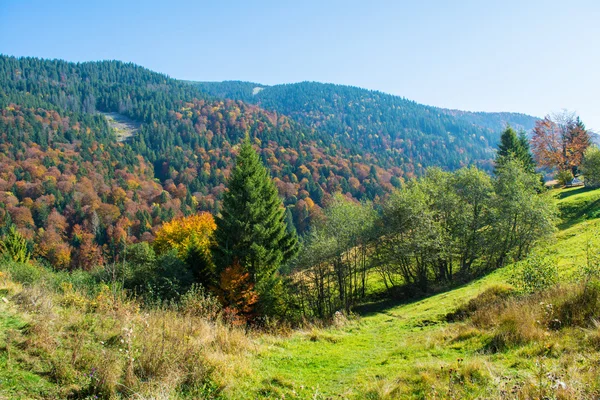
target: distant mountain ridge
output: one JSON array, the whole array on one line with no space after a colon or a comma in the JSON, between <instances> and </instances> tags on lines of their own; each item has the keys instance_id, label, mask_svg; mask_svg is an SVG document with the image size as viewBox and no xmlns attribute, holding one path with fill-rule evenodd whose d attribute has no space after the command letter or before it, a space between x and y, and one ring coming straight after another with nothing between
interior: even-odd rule
<instances>
[{"instance_id":1,"label":"distant mountain ridge","mask_svg":"<svg viewBox=\"0 0 600 400\"><path fill-rule=\"evenodd\" d=\"M469 122L475 125L494 130L502 129L507 123L518 129L531 130L539 118L522 113L506 112L467 111L431 106L417 103L400 96L386 93L381 91L366 89L354 86L322 83L305 81L296 83L273 85L266 85L258 83L242 81L201 82L187 81L196 85L203 91L215 97L239 100L251 103L262 104L263 99L268 96L269 91L281 87L298 87L308 85L339 88L345 88L379 96L385 96L420 105L425 108L435 109L440 112ZM269 100L266 104L274 105Z\"/></svg>"},{"instance_id":2,"label":"distant mountain ridge","mask_svg":"<svg viewBox=\"0 0 600 400\"><path fill-rule=\"evenodd\" d=\"M312 82L306 82L269 86L250 82L234 81L219 82L191 82L208 95L220 98L233 99L255 104L264 109L284 114L296 121L334 137L345 146L359 152L377 153L380 162L387 166L415 163L413 172L420 173L423 167L434 165L452 169L471 163L490 169L493 154L501 132L507 124L527 131L533 128L538 118L523 114L502 112L496 113L460 111L423 105L399 96L350 86Z\"/></svg>"},{"instance_id":3,"label":"distant mountain ridge","mask_svg":"<svg viewBox=\"0 0 600 400\"><path fill-rule=\"evenodd\" d=\"M12 222L30 239L48 247L50 261L61 268L85 265L84 249L101 246L103 254L118 254L118 246L125 241L151 240L157 226L173 218L205 210L216 214L242 138L248 133L271 175L287 209L287 217L303 233L335 192L359 200L378 200L433 165L450 171L472 163L490 170L503 121L530 128L532 117L509 114L466 113L427 106L399 97L347 86L306 82L298 84L267 86L247 82L191 83L177 80L130 63L107 61L77 63L28 57L20 58L0 55L0 229Z\"/></svg>"}]
</instances>

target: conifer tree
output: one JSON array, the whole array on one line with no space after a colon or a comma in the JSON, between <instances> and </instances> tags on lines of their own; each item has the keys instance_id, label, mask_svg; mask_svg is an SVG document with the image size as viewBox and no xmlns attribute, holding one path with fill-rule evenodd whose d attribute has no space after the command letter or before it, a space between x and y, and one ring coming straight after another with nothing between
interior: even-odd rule
<instances>
[{"instance_id":1,"label":"conifer tree","mask_svg":"<svg viewBox=\"0 0 600 400\"><path fill-rule=\"evenodd\" d=\"M289 259L297 249L297 238L293 230L288 229L285 217L285 210L276 188L270 177L269 172L261 162L258 154L252 147L249 136L245 137L228 183L228 191L224 194L220 216L216 218L217 228L215 234L216 241L215 260L219 273L237 262L249 273L253 282L257 284L272 277L282 263Z\"/></svg>"},{"instance_id":2,"label":"conifer tree","mask_svg":"<svg viewBox=\"0 0 600 400\"><path fill-rule=\"evenodd\" d=\"M535 173L535 163L531 154L528 140L524 132L521 132L517 135L516 131L508 124L501 136L495 161L496 165L495 169L497 173L498 168L510 159L516 159L520 161L527 172Z\"/></svg>"},{"instance_id":3,"label":"conifer tree","mask_svg":"<svg viewBox=\"0 0 600 400\"><path fill-rule=\"evenodd\" d=\"M525 131L521 130L518 137L520 145L519 151L518 158L522 160L525 168L528 172L535 173L536 164L530 147L529 140L526 135Z\"/></svg>"}]
</instances>

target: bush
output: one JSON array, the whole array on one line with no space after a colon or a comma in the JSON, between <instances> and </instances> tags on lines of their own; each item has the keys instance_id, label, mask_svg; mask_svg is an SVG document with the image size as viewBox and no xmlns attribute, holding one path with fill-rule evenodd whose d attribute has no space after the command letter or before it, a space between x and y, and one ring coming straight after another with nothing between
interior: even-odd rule
<instances>
[{"instance_id":1,"label":"bush","mask_svg":"<svg viewBox=\"0 0 600 400\"><path fill-rule=\"evenodd\" d=\"M65 283L70 284L74 290L91 296L97 292L100 279L93 272L81 270L75 270L70 272L66 271L57 271L51 274L49 272L48 276L51 280L54 289L57 290L62 289Z\"/></svg>"},{"instance_id":2,"label":"bush","mask_svg":"<svg viewBox=\"0 0 600 400\"><path fill-rule=\"evenodd\" d=\"M574 177L573 176L572 172L569 170L564 170L559 172L556 176L556 178L560 185L565 186L569 184L570 184Z\"/></svg>"},{"instance_id":3,"label":"bush","mask_svg":"<svg viewBox=\"0 0 600 400\"><path fill-rule=\"evenodd\" d=\"M597 281L586 285L578 285L575 290L571 290L567 291L567 296L554 305L554 316L556 320L560 322L560 327L568 326L589 327L594 326L595 321L600 318L600 285Z\"/></svg>"},{"instance_id":4,"label":"bush","mask_svg":"<svg viewBox=\"0 0 600 400\"><path fill-rule=\"evenodd\" d=\"M125 287L132 289L139 294L149 302L160 302L177 299L191 288L194 281L193 275L186 264L178 257L176 250L172 250L156 258L156 262L138 265L130 264L128 266L131 276L129 280L125 282Z\"/></svg>"},{"instance_id":5,"label":"bush","mask_svg":"<svg viewBox=\"0 0 600 400\"><path fill-rule=\"evenodd\" d=\"M152 247L146 241L129 246L127 250L127 261L114 266L108 269L102 274L102 280L122 282L124 288L138 295L148 303L158 303L177 299L188 291L194 283L194 277L188 266L178 256L177 250L173 249L157 257Z\"/></svg>"},{"instance_id":6,"label":"bush","mask_svg":"<svg viewBox=\"0 0 600 400\"><path fill-rule=\"evenodd\" d=\"M477 311L495 307L509 298L514 295L514 290L511 286L493 285L485 290L476 297L470 300L466 303L460 306L453 312L446 315L446 320L449 322L461 321L471 316Z\"/></svg>"},{"instance_id":7,"label":"bush","mask_svg":"<svg viewBox=\"0 0 600 400\"><path fill-rule=\"evenodd\" d=\"M189 291L184 294L181 298L178 305L178 309L186 315L190 315L203 317L209 320L216 320L221 315L222 307L218 299L209 293L200 285L194 284Z\"/></svg>"},{"instance_id":8,"label":"bush","mask_svg":"<svg viewBox=\"0 0 600 400\"><path fill-rule=\"evenodd\" d=\"M600 187L600 149L596 146L591 146L585 151L582 166L582 172L585 178L585 187L595 188Z\"/></svg>"},{"instance_id":9,"label":"bush","mask_svg":"<svg viewBox=\"0 0 600 400\"><path fill-rule=\"evenodd\" d=\"M532 255L525 260L520 262L514 266L508 281L522 294L529 294L539 292L552 286L558 282L558 270L553 259L537 255Z\"/></svg>"},{"instance_id":10,"label":"bush","mask_svg":"<svg viewBox=\"0 0 600 400\"><path fill-rule=\"evenodd\" d=\"M40 280L47 274L47 271L42 267L31 263L15 262L11 260L4 260L0 266L1 271L8 272L13 281L23 284L31 284Z\"/></svg>"}]
</instances>

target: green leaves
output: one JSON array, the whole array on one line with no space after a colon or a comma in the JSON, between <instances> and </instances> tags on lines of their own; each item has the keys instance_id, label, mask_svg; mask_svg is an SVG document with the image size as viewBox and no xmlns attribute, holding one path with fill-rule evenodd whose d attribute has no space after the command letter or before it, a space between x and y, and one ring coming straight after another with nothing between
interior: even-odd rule
<instances>
[{"instance_id":1,"label":"green leaves","mask_svg":"<svg viewBox=\"0 0 600 400\"><path fill-rule=\"evenodd\" d=\"M600 187L600 149L596 146L589 146L585 152L581 170L585 178L585 187L595 188Z\"/></svg>"},{"instance_id":2,"label":"green leaves","mask_svg":"<svg viewBox=\"0 0 600 400\"><path fill-rule=\"evenodd\" d=\"M241 145L240 152L228 183L228 190L224 195L221 215L216 219L217 229L215 234L217 245L215 251L216 264L221 271L233 264L236 259L251 275L253 282L257 282L274 274L283 262L287 261L296 251L297 239L293 231L288 229L285 216L285 210L267 170L262 164L258 155L252 147L248 136Z\"/></svg>"},{"instance_id":3,"label":"green leaves","mask_svg":"<svg viewBox=\"0 0 600 400\"><path fill-rule=\"evenodd\" d=\"M508 124L503 133L502 133L495 162L496 164L496 171L502 165L510 159L519 160L527 172L534 173L536 165L530 150L529 142L524 131L522 131L517 135L516 131Z\"/></svg>"},{"instance_id":4,"label":"green leaves","mask_svg":"<svg viewBox=\"0 0 600 400\"><path fill-rule=\"evenodd\" d=\"M31 256L26 239L18 232L14 225L9 229L7 234L0 241L0 254L16 262L24 263L28 262Z\"/></svg>"},{"instance_id":5,"label":"green leaves","mask_svg":"<svg viewBox=\"0 0 600 400\"><path fill-rule=\"evenodd\" d=\"M535 293L550 288L558 282L558 269L555 261L547 257L543 257L539 255L530 255L527 259L514 265L509 278L509 282L515 287L518 292L525 294Z\"/></svg>"}]
</instances>

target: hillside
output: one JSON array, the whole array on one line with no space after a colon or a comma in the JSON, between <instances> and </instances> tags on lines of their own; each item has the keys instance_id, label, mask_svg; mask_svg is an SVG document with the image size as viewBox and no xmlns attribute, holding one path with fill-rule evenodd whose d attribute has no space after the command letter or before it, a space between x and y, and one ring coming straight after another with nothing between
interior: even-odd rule
<instances>
[{"instance_id":1,"label":"hillside","mask_svg":"<svg viewBox=\"0 0 600 400\"><path fill-rule=\"evenodd\" d=\"M497 327L496 321L503 318L501 310L489 317L493 320L476 326L462 321L448 321L447 315L488 290L495 291L508 287L512 272L518 266L510 265L482 278L457 288L417 301L398 304L388 300L358 308L360 317L355 321L340 320L339 325L326 329L309 329L284 338L263 337L260 341L263 346L254 364L262 384L262 393L277 396L298 392L301 399L318 394L322 398L342 394L343 398L393 399L400 398L540 398L542 392L550 398L562 394L566 398L588 398L589 393L598 393L600 382L592 374L599 369L594 363L600 356L600 349L595 341L600 333L598 325L589 320L589 329L544 330L541 335L499 351L489 350L489 344ZM576 281L587 261L584 249L590 244L594 253L600 251L600 241L596 234L599 227L600 191L576 188L555 191L557 203L562 215L560 229L552 240L539 246L537 250L557 263L561 282ZM556 301L557 309L560 298L549 300L540 296L534 306L537 312L544 312L544 302ZM241 395L259 382L254 382L236 393ZM557 381L565 382L565 391L556 385Z\"/></svg>"},{"instance_id":2,"label":"hillside","mask_svg":"<svg viewBox=\"0 0 600 400\"><path fill-rule=\"evenodd\" d=\"M332 139L280 115L243 102L210 99L198 89L135 65L112 61L81 63L0 56L0 187L2 199L0 206L0 227L6 227L13 223L40 248L46 248L40 253L55 267L62 268L92 265L103 252L106 260L116 259L125 242L152 239L154 228L175 217L203 210L216 211L240 140L247 132L252 136L271 172L297 226L302 229L319 209L325 195L343 189L358 198L382 195L393 187L390 182L399 169L390 171L371 165L369 155L360 156L334 145ZM82 246L97 255L84 262L77 254Z\"/></svg>"},{"instance_id":3,"label":"hillside","mask_svg":"<svg viewBox=\"0 0 600 400\"><path fill-rule=\"evenodd\" d=\"M516 266L508 266L470 284L417 301L398 304L390 301L361 308L358 319L337 318L332 326L274 333L246 332L209 319L207 304L183 303L178 307L140 311L135 304L102 286L94 287L94 277L84 272L69 274L51 272L31 266L3 263L0 288L6 301L0 302L1 347L0 360L1 395L11 398L85 398L93 394L107 398L112 391L137 398L276 398L323 399L337 396L350 399L499 398L594 398L598 393L599 330L591 319L577 320L578 310L599 300L596 296L578 304L582 288L598 297L597 286L559 286L534 295L515 297L506 283ZM539 248L557 260L563 285L575 278L586 260L582 248L590 238L592 247L600 245L594 235L600 221L594 218L600 192L577 188L554 192L562 215L561 229L552 242ZM448 317L458 309L467 310L467 317ZM201 306L203 317L193 313Z\"/></svg>"},{"instance_id":4,"label":"hillside","mask_svg":"<svg viewBox=\"0 0 600 400\"><path fill-rule=\"evenodd\" d=\"M100 261L116 260L125 243L152 239L156 228L166 220L204 210L216 213L241 139L248 133L260 151L288 211L288 218L300 233L306 231L314 218L319 218L321 208L336 191L359 200L375 200L383 198L406 179L422 173L430 164L452 169L472 163L489 167L499 132L475 124L500 126L502 117L460 113L460 118L401 98L349 87L308 83L258 88L253 84L243 83L214 84L208 94L194 86L132 64L115 61L72 63L63 61L0 56L0 222L0 228L14 223L56 268L85 267ZM80 248L92 251L92 257L79 257ZM224 100L213 96L238 97L242 100Z\"/></svg>"},{"instance_id":5,"label":"hillside","mask_svg":"<svg viewBox=\"0 0 600 400\"><path fill-rule=\"evenodd\" d=\"M438 166L454 169L466 163L474 163L488 168L501 131L507 123L519 129L531 130L537 119L523 114L470 112L444 109L422 105L401 97L349 86L308 82L270 86L247 82L230 81L226 82L202 82L192 83L208 94L222 98L234 99L256 104L266 109L282 113L317 130L326 132L340 141L344 146L378 154L378 160L386 165L404 166L411 163L415 172L421 172L423 167Z\"/></svg>"}]
</instances>

